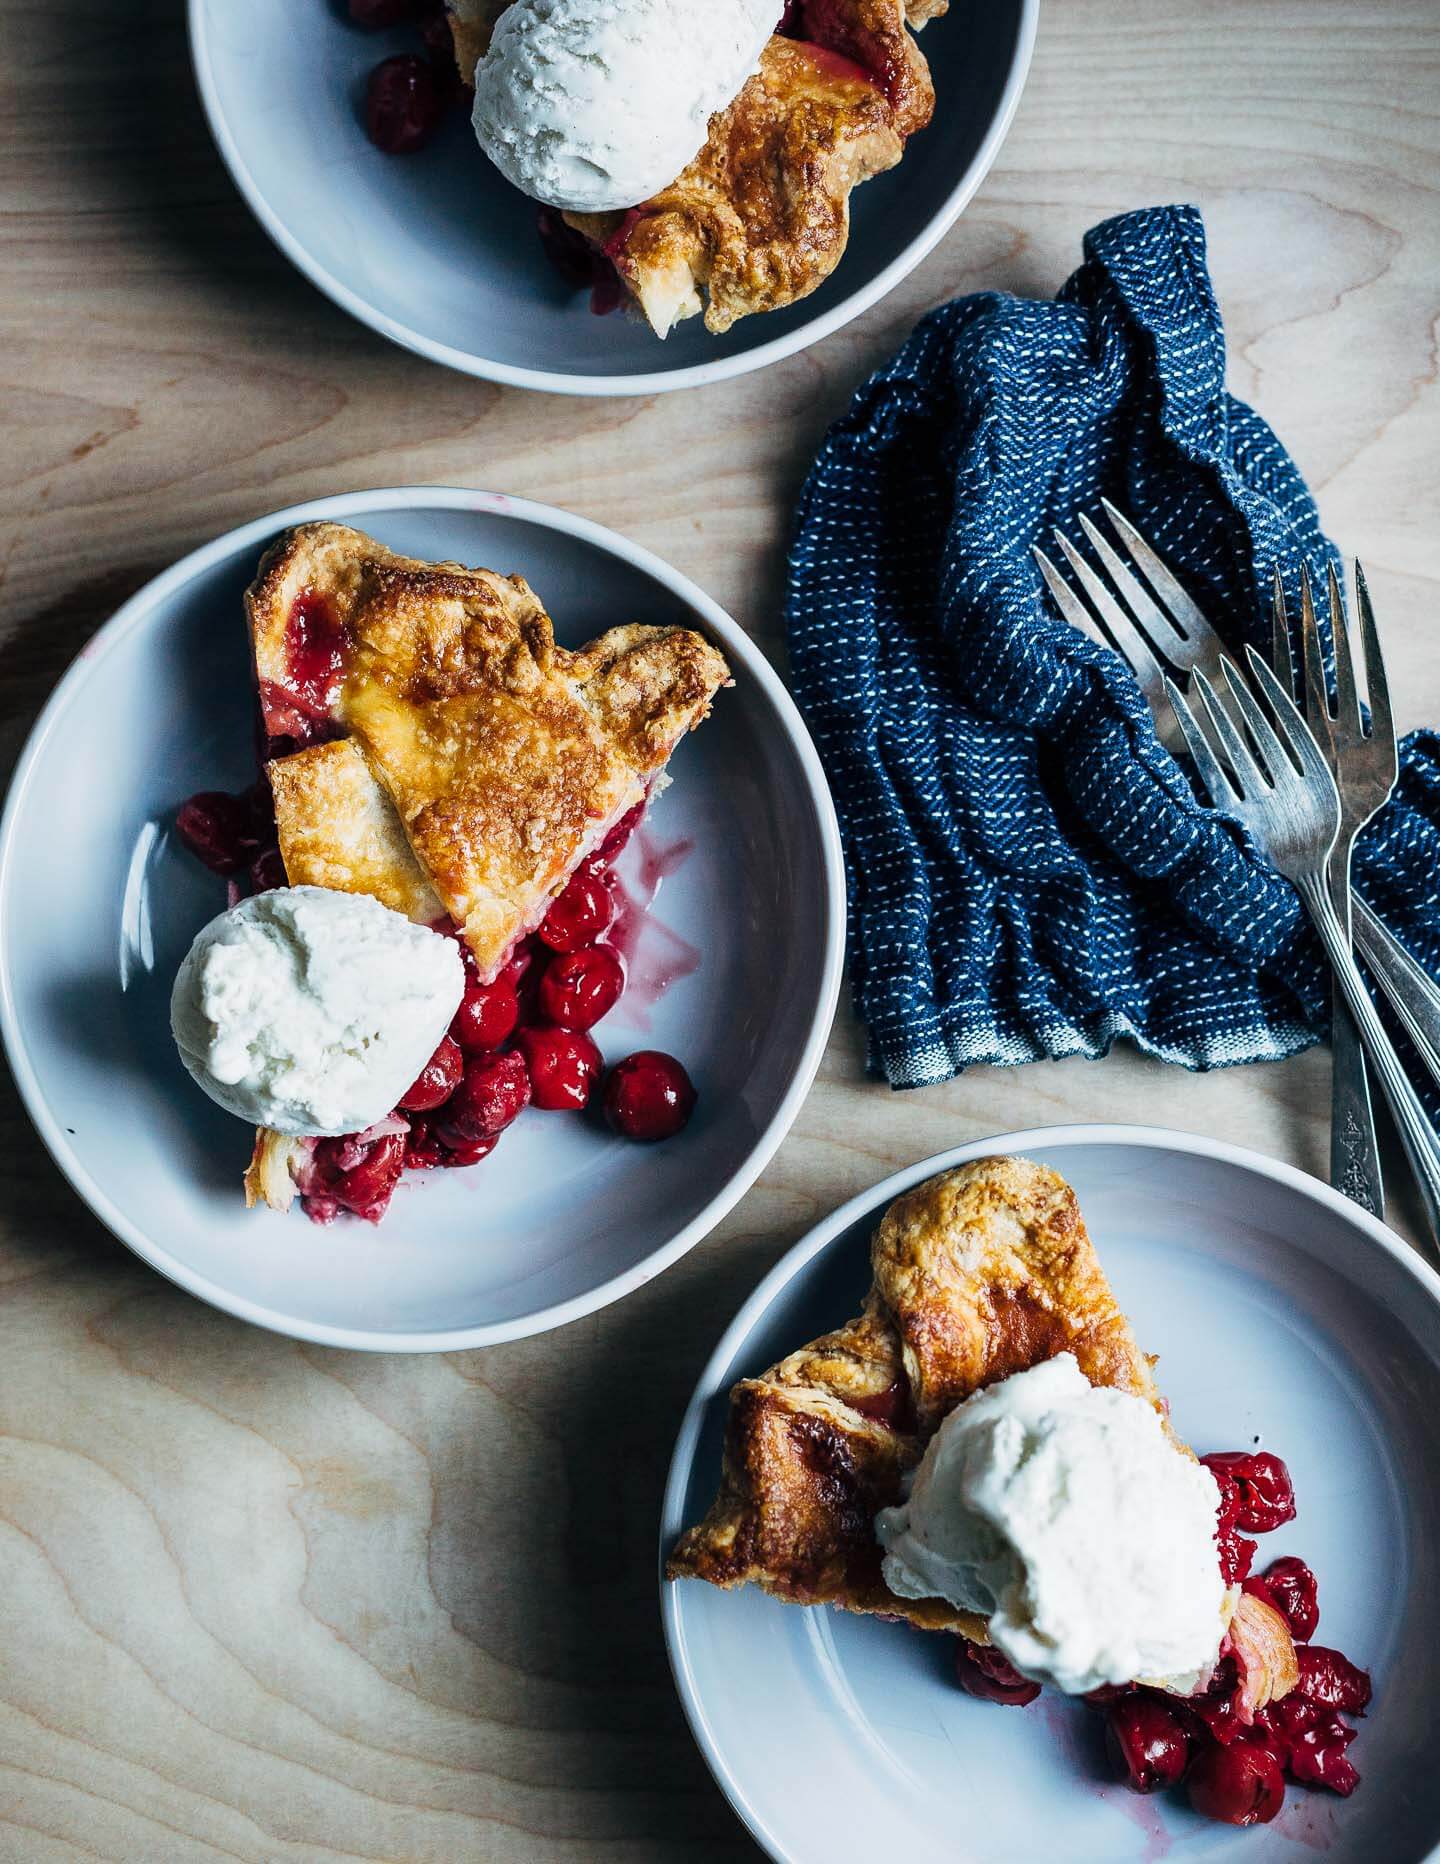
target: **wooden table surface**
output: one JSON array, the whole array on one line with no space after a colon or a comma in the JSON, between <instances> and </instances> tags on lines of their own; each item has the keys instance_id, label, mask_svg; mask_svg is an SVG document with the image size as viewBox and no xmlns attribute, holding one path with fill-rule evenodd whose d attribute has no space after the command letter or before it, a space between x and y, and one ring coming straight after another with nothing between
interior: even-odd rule
<instances>
[{"instance_id":1,"label":"wooden table surface","mask_svg":"<svg viewBox=\"0 0 1440 1864\"><path fill-rule=\"evenodd\" d=\"M654 1534L663 1475L681 1407L720 1329L757 1278L817 1217L898 1165L982 1133L1062 1120L1142 1120L1233 1139L1323 1173L1329 1077L1325 1055L1196 1078L1134 1056L972 1074L902 1097L862 1077L857 1030L843 1012L814 1093L772 1166L716 1235L622 1305L546 1337L481 1352L417 1358L356 1356L276 1339L199 1305L141 1266L87 1213L48 1161L6 1081L0 1101L0 1860L584 1860L725 1863L758 1857L696 1754L672 1691L656 1616ZM1316 488L1330 533L1366 561L1381 611L1402 727L1440 720L1440 392L1435 375L1440 278L1440 16L1432 0L1049 0L1028 92L996 168L951 236L886 303L815 350L734 384L659 399L586 402L502 390L433 368L354 325L292 272L247 215L212 149L190 84L179 0L0 1L0 406L0 751L7 769L37 708L76 650L122 599L180 554L253 515L318 494L409 480L480 484L563 505L624 531L695 577L773 651L787 513L822 429L929 305L982 286L1048 296L1075 264L1083 230L1107 214L1164 199L1203 205L1230 338L1232 384L1278 427Z\"/></svg>"}]
</instances>

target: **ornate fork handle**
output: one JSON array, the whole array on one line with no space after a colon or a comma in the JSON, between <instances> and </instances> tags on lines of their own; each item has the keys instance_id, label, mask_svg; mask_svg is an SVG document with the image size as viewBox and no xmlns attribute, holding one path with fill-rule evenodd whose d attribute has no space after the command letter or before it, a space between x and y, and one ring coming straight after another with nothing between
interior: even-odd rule
<instances>
[{"instance_id":1,"label":"ornate fork handle","mask_svg":"<svg viewBox=\"0 0 1440 1864\"><path fill-rule=\"evenodd\" d=\"M1355 939L1370 967L1400 1017L1424 1064L1440 1083L1440 989L1359 896L1352 893Z\"/></svg>"},{"instance_id":2,"label":"ornate fork handle","mask_svg":"<svg viewBox=\"0 0 1440 1864\"><path fill-rule=\"evenodd\" d=\"M1345 938L1323 873L1308 873L1295 877L1296 886L1315 923L1362 1038L1371 1063L1381 1081L1422 1194L1434 1240L1440 1241L1440 1142L1404 1070L1370 998Z\"/></svg>"}]
</instances>

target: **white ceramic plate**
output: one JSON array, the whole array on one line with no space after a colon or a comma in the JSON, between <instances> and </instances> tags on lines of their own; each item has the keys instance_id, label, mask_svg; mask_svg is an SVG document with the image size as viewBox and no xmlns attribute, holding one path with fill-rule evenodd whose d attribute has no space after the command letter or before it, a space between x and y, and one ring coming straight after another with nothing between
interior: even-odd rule
<instances>
[{"instance_id":1,"label":"white ceramic plate","mask_svg":"<svg viewBox=\"0 0 1440 1864\"><path fill-rule=\"evenodd\" d=\"M736 1316L708 1365L683 1423L666 1493L661 1552L707 1507L716 1487L728 1386L854 1313L869 1283L868 1240L883 1209L908 1186L966 1159L1006 1151L1042 1159L1071 1181L1107 1272L1170 1399L1178 1431L1201 1452L1265 1443L1290 1463L1300 1510L1295 1524L1262 1538L1258 1564L1294 1551L1314 1565L1321 1595L1319 1641L1337 1646L1373 1672L1376 1700L1351 1751L1363 1782L1350 1801L1293 1786L1275 1823L1241 1832L1202 1820L1174 1795L1143 1799L1110 1779L1093 1710L1046 1695L1025 1711L972 1700L950 1680L951 1640L819 1608L786 1607L751 1588L728 1594L694 1581L662 1585L664 1623L674 1674L700 1748L735 1808L773 1858L792 1864L902 1856L910 1864L1146 1864L1161 1857L1284 1864L1414 1864L1440 1845L1440 1772L1433 1759L1440 1660L1440 1279L1384 1226L1305 1174L1237 1148L1160 1129L1093 1126L1028 1131L972 1143L898 1173L835 1213L785 1256Z\"/></svg>"},{"instance_id":2,"label":"white ceramic plate","mask_svg":"<svg viewBox=\"0 0 1440 1864\"><path fill-rule=\"evenodd\" d=\"M335 0L189 0L191 40L199 87L218 146L245 199L281 250L332 300L374 329L429 358L487 379L545 390L594 395L646 394L725 379L794 353L842 326L877 301L924 258L969 201L992 164L1019 99L1033 47L1039 0L960 0L922 35L940 98L934 123L913 140L900 167L856 192L851 246L834 275L812 296L788 310L751 317L719 339L690 319L662 343L646 327L623 316L598 317L560 282L538 244L534 204L507 185L482 157L462 111L421 154L399 159L379 153L367 140L358 114L369 69L392 51L416 49L406 33L366 33L348 24Z\"/></svg>"},{"instance_id":3,"label":"white ceramic plate","mask_svg":"<svg viewBox=\"0 0 1440 1864\"><path fill-rule=\"evenodd\" d=\"M841 968L845 892L835 817L816 755L793 704L758 649L702 592L652 556L592 524L545 507L469 490L408 488L328 499L263 518L187 557L133 598L84 650L43 712L18 767L0 833L0 1025L26 1104L52 1154L100 1218L139 1254L186 1288L240 1316L309 1340L384 1350L441 1350L492 1343L557 1325L616 1300L676 1260L728 1212L774 1153L811 1083L833 1017ZM679 622L702 628L724 649L737 681L671 762L673 780L648 825L664 845L693 842L693 851L661 887L649 951L664 966L674 948L659 926L698 950L700 966L663 995L640 1027L624 1001L594 1032L609 1060L641 1046L675 1051L690 1069L702 1098L687 1131L661 1146L636 1147L570 1115L526 1113L490 1159L470 1170L406 1174L383 1225L313 1226L302 1216L245 1211L238 1186L251 1136L187 1080L167 1030L170 982L194 932L224 905L223 886L174 842L174 808L198 788L241 788L253 779L253 700L240 596L266 543L285 525L317 517L352 522L402 552L525 573L572 646L619 621Z\"/></svg>"}]
</instances>

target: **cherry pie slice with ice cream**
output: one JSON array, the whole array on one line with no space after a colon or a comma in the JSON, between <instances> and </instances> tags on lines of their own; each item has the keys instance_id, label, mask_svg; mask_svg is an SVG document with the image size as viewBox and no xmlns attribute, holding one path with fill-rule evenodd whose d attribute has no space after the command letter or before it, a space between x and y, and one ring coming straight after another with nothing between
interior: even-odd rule
<instances>
[{"instance_id":1,"label":"cherry pie slice with ice cream","mask_svg":"<svg viewBox=\"0 0 1440 1864\"><path fill-rule=\"evenodd\" d=\"M252 1002L258 992L290 989L289 975L325 977L325 940L348 939L379 980L387 914L336 912L336 898L353 895L459 943L466 976L463 1001L425 1070L392 1110L357 1134L306 1121L303 1103L274 1090L288 1120L261 1125L246 1182L247 1201L285 1209L299 1193L320 1221L345 1210L378 1219L403 1167L464 1164L484 1156L523 1106L583 1109L603 1070L589 1028L613 1006L624 986L624 963L605 938L617 909L608 865L660 786L668 758L730 679L724 658L701 634L683 627L623 623L572 652L556 643L550 618L523 577L405 557L345 525L312 522L285 533L265 555L246 597L264 747L264 781L251 799L201 795L180 811L180 835L219 873L248 865L251 895L287 886L291 897L210 932L225 949L190 966L192 992L204 966L216 1014L249 1017L238 1053L273 1062L263 1088L295 1059ZM606 1083L605 1110L616 1130L644 1140L668 1136L687 1120L695 1093L678 1062L645 1051L619 1065ZM181 1001L175 1029L192 1074L234 1112L247 1089L206 1076L205 1014ZM333 1000L354 1020L343 978L331 977ZM326 1102L321 1080L305 1105ZM321 946L293 956L312 933ZM361 1073L348 1049L339 1065Z\"/></svg>"},{"instance_id":2,"label":"cherry pie slice with ice cream","mask_svg":"<svg viewBox=\"0 0 1440 1864\"><path fill-rule=\"evenodd\" d=\"M725 1589L753 1583L784 1603L823 1604L957 1634L956 1679L973 1696L1023 1706L1048 1686L1085 1697L1104 1714L1110 1750L1128 1784L1142 1792L1187 1783L1192 1803L1208 1816L1242 1825L1274 1818L1289 1779L1349 1794L1359 1779L1345 1754L1370 1695L1369 1678L1338 1652L1312 1643L1319 1616L1314 1574L1294 1555L1253 1574L1254 1539L1295 1517L1294 1495L1283 1462L1259 1450L1197 1460L1172 1429L1151 1368L1110 1288L1070 1188L1055 1172L1024 1158L996 1157L965 1164L915 1187L888 1208L871 1242L872 1285L859 1317L733 1386L719 1492L707 1514L679 1538L665 1569L672 1580L700 1579Z\"/></svg>"},{"instance_id":3,"label":"cherry pie slice with ice cream","mask_svg":"<svg viewBox=\"0 0 1440 1864\"><path fill-rule=\"evenodd\" d=\"M770 9L776 24L751 74L709 119L702 147L676 172L658 176L646 197L594 212L533 186L548 247L572 280L593 283L597 310L628 298L662 338L677 322L702 313L707 329L721 334L745 316L791 304L815 290L838 265L849 239L849 197L857 185L900 162L909 137L929 125L935 106L934 85L914 33L947 11L949 0L791 0L783 7ZM489 52L506 7L493 0L450 0L449 14L461 78L468 84ZM480 137L498 159L505 159L493 130ZM543 68L525 74L526 101ZM515 36L516 8L499 37Z\"/></svg>"}]
</instances>

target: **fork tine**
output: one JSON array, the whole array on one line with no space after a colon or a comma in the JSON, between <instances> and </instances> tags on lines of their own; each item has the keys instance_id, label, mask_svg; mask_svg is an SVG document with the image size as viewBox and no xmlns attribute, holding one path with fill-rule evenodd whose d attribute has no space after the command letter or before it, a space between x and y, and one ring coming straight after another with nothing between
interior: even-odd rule
<instances>
[{"instance_id":1,"label":"fork tine","mask_svg":"<svg viewBox=\"0 0 1440 1864\"><path fill-rule=\"evenodd\" d=\"M1272 665L1283 686L1294 698L1296 691L1296 680L1288 615L1282 578L1277 565L1272 572Z\"/></svg>"},{"instance_id":2,"label":"fork tine","mask_svg":"<svg viewBox=\"0 0 1440 1864\"><path fill-rule=\"evenodd\" d=\"M1090 612L1064 579L1048 556L1037 546L1032 546L1032 552L1047 588L1065 620L1085 634L1098 645L1114 650Z\"/></svg>"},{"instance_id":3,"label":"fork tine","mask_svg":"<svg viewBox=\"0 0 1440 1864\"><path fill-rule=\"evenodd\" d=\"M1177 580L1164 562L1126 516L1109 499L1102 499L1102 508L1137 564L1166 608L1175 627L1203 652L1219 654L1222 644L1203 612Z\"/></svg>"},{"instance_id":4,"label":"fork tine","mask_svg":"<svg viewBox=\"0 0 1440 1864\"><path fill-rule=\"evenodd\" d=\"M1149 642L1110 592L1094 569L1062 532L1056 529L1052 534L1105 626L1111 633L1120 652L1130 663L1147 695L1157 693L1165 674Z\"/></svg>"},{"instance_id":5,"label":"fork tine","mask_svg":"<svg viewBox=\"0 0 1440 1864\"><path fill-rule=\"evenodd\" d=\"M1333 561L1328 566L1328 589L1335 674L1336 698L1336 718L1341 727L1359 733L1363 731L1350 644L1348 619L1338 576Z\"/></svg>"},{"instance_id":6,"label":"fork tine","mask_svg":"<svg viewBox=\"0 0 1440 1864\"><path fill-rule=\"evenodd\" d=\"M1247 647L1247 657L1251 672L1272 707L1277 729L1304 779L1311 784L1338 794L1332 772L1320 745L1292 698L1285 692L1273 672L1253 647Z\"/></svg>"},{"instance_id":7,"label":"fork tine","mask_svg":"<svg viewBox=\"0 0 1440 1864\"><path fill-rule=\"evenodd\" d=\"M1193 677L1212 727L1221 744L1237 781L1235 786L1242 800L1251 799L1269 787L1267 780L1205 674L1197 668Z\"/></svg>"},{"instance_id":8,"label":"fork tine","mask_svg":"<svg viewBox=\"0 0 1440 1864\"><path fill-rule=\"evenodd\" d=\"M1241 714L1252 741L1268 771L1273 785L1278 787L1285 777L1298 774L1299 759L1289 755L1284 743L1253 697L1237 667L1227 656L1222 662L1222 674L1233 703Z\"/></svg>"},{"instance_id":9,"label":"fork tine","mask_svg":"<svg viewBox=\"0 0 1440 1864\"><path fill-rule=\"evenodd\" d=\"M1373 742L1387 747L1391 757L1395 756L1395 735L1388 682L1367 581L1362 566L1357 560L1355 567L1356 606L1358 611L1365 664L1370 718L1370 736Z\"/></svg>"},{"instance_id":10,"label":"fork tine","mask_svg":"<svg viewBox=\"0 0 1440 1864\"><path fill-rule=\"evenodd\" d=\"M1301 566L1301 610L1303 654L1305 674L1305 711L1314 726L1320 730L1331 716L1328 689L1308 567Z\"/></svg>"},{"instance_id":11,"label":"fork tine","mask_svg":"<svg viewBox=\"0 0 1440 1864\"><path fill-rule=\"evenodd\" d=\"M1236 808L1240 800L1237 792L1222 764L1210 745L1190 706L1173 682L1167 676L1164 687L1171 707L1213 806L1222 810Z\"/></svg>"},{"instance_id":12,"label":"fork tine","mask_svg":"<svg viewBox=\"0 0 1440 1864\"><path fill-rule=\"evenodd\" d=\"M1128 607L1134 620L1158 654L1175 662L1188 644L1185 632L1141 584L1104 535L1086 515L1080 513L1078 521Z\"/></svg>"}]
</instances>

